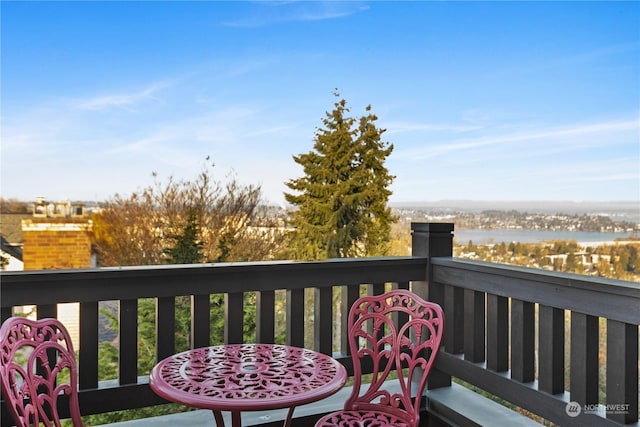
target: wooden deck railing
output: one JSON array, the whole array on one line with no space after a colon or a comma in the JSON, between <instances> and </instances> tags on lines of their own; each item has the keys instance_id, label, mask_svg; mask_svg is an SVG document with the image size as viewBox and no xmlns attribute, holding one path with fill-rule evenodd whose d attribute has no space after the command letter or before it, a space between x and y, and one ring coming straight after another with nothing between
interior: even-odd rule
<instances>
[{"instance_id":1,"label":"wooden deck railing","mask_svg":"<svg viewBox=\"0 0 640 427\"><path fill-rule=\"evenodd\" d=\"M175 299L180 296L191 297L191 344L196 347L210 344L210 294L224 294L225 332L221 340L228 343L243 342L243 293L256 292L256 342L275 342L276 291L286 292L286 343L303 347L311 335L314 349L337 357L352 374L346 341L333 336L334 324L346 316L347 309L363 290L375 295L391 287L408 288L444 306L446 319L445 343L429 385L431 390L449 386L453 376L560 425L636 425L638 420L638 326L640 322L640 286L634 283L452 259L453 224L416 224L412 225L413 257L402 257L332 260L317 262L270 262L116 268L83 270L2 272L0 313L3 320L12 314L13 306L36 305L38 317L56 316L57 303L78 302L80 307L79 358L80 401L83 415L144 407L164 403L149 388L145 378L138 375L137 324L139 299L156 299L156 359L175 353ZM116 300L119 306L119 373L117 382L100 383L98 373L98 342L99 302ZM606 322L606 381L600 381L599 340L599 318ZM305 289L314 289L313 331L305 331ZM334 313L333 294L340 288L341 306ZM566 412L568 402L575 402L580 412ZM569 337L570 360L565 360L565 342ZM6 410L2 407L2 425L9 425ZM565 316L570 313L570 330L565 329ZM437 417L438 404L430 407ZM565 372L570 380L565 385Z\"/></svg>"}]
</instances>

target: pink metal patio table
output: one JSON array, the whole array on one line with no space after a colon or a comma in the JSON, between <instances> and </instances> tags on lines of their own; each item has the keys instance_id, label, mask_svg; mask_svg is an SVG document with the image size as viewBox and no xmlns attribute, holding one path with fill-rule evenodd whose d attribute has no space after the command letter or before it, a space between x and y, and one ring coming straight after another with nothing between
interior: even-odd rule
<instances>
[{"instance_id":1,"label":"pink metal patio table","mask_svg":"<svg viewBox=\"0 0 640 427\"><path fill-rule=\"evenodd\" d=\"M159 362L150 373L150 386L155 393L167 400L196 408L212 410L218 427L225 427L221 411L231 411L233 427L241 427L240 412L245 411L257 411L290 408L283 426L289 427L295 407L323 399L339 391L345 384L347 377L346 369L330 356L310 350L291 346L272 344L233 344L198 348L173 355Z\"/></svg>"}]
</instances>

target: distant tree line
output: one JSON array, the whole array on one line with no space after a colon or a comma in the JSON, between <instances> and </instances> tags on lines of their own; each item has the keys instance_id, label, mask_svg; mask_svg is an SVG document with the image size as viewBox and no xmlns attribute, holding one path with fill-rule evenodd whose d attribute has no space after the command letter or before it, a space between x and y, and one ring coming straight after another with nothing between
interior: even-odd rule
<instances>
[{"instance_id":1,"label":"distant tree line","mask_svg":"<svg viewBox=\"0 0 640 427\"><path fill-rule=\"evenodd\" d=\"M31 204L28 202L22 201L15 198L4 198L0 197L0 213L5 214L26 214L31 213Z\"/></svg>"}]
</instances>

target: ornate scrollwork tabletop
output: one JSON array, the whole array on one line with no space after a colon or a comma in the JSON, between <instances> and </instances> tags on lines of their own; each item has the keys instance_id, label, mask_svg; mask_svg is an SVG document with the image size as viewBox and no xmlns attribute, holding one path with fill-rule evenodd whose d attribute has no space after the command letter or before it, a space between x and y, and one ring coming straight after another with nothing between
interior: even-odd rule
<instances>
[{"instance_id":1,"label":"ornate scrollwork tabletop","mask_svg":"<svg viewBox=\"0 0 640 427\"><path fill-rule=\"evenodd\" d=\"M236 411L276 409L297 406L319 400L336 392L344 385L347 377L344 367L330 356L303 348L282 345L262 344L235 344L229 345L205 347L183 352L164 359L155 366L150 375L150 386L157 394L166 399L196 408Z\"/></svg>"}]
</instances>

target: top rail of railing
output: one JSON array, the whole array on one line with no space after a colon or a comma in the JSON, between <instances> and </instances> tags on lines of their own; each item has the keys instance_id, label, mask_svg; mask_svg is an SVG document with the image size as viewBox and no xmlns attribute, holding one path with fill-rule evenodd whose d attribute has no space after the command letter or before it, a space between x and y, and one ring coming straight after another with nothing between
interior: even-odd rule
<instances>
[{"instance_id":1,"label":"top rail of railing","mask_svg":"<svg viewBox=\"0 0 640 427\"><path fill-rule=\"evenodd\" d=\"M424 280L425 275L426 257L380 257L356 259L337 259L309 262L287 261L148 266L66 270L48 270L3 272L0 284L2 308L21 305L132 299L139 298L196 295L320 287L356 284Z\"/></svg>"}]
</instances>

